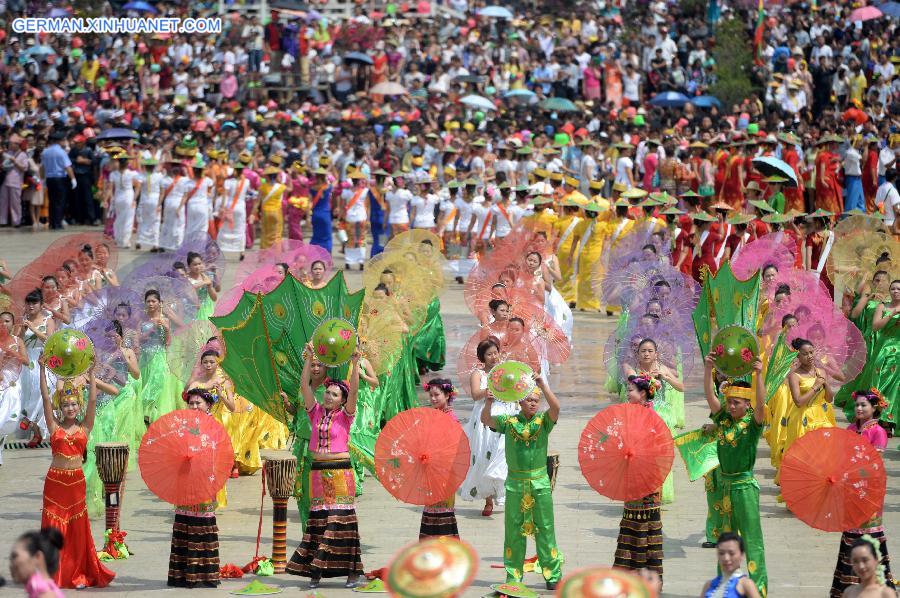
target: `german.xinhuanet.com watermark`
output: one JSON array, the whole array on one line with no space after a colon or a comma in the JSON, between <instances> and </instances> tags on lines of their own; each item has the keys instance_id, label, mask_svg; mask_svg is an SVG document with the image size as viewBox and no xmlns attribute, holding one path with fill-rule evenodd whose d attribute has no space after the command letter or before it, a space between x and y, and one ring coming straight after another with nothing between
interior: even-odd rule
<instances>
[{"instance_id":1,"label":"german.xinhuanet.com watermark","mask_svg":"<svg viewBox=\"0 0 900 598\"><path fill-rule=\"evenodd\" d=\"M112 18L108 17L86 18L77 17L65 18L18 18L13 20L12 28L15 33L24 34L33 33L68 34L85 34L89 33L104 34L192 34L219 34L223 31L221 18L185 18L163 17L146 18L136 17Z\"/></svg>"}]
</instances>

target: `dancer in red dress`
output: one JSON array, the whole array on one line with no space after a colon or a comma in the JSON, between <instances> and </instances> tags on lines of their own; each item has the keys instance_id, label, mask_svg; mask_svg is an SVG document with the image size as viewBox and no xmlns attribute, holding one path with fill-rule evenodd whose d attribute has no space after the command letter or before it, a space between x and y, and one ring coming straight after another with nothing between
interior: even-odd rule
<instances>
[{"instance_id":1,"label":"dancer in red dress","mask_svg":"<svg viewBox=\"0 0 900 598\"><path fill-rule=\"evenodd\" d=\"M842 184L840 178L841 162L839 157L834 151L837 140L831 136L827 136L820 141L823 146L818 153L815 161L816 191L816 207L839 215L843 210Z\"/></svg>"},{"instance_id":2,"label":"dancer in red dress","mask_svg":"<svg viewBox=\"0 0 900 598\"><path fill-rule=\"evenodd\" d=\"M93 371L73 380L67 380L54 392L52 401L47 385L46 367L42 356L40 362L40 389L50 437L52 460L44 485L41 528L54 527L60 530L64 538L59 567L54 576L55 583L63 588L106 587L116 575L98 561L86 506L86 483L82 468L89 435L94 423L97 393ZM87 406L82 409L85 386L89 388ZM83 412L83 419L79 422L79 417Z\"/></svg>"}]
</instances>

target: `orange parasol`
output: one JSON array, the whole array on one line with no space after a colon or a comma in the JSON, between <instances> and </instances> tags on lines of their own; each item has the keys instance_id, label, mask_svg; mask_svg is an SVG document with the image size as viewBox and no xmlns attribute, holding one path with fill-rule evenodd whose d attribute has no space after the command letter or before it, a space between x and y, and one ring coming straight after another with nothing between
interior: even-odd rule
<instances>
[{"instance_id":1,"label":"orange parasol","mask_svg":"<svg viewBox=\"0 0 900 598\"><path fill-rule=\"evenodd\" d=\"M842 531L858 527L881 510L886 492L886 473L881 455L864 437L847 430L836 428L824 428L808 432L793 443L783 458L781 472L781 490L788 508L800 519L812 527L826 531Z\"/></svg>"},{"instance_id":2,"label":"orange parasol","mask_svg":"<svg viewBox=\"0 0 900 598\"><path fill-rule=\"evenodd\" d=\"M671 469L674 457L674 444L671 434L662 419L650 408L632 404L618 404L606 408L598 413L590 420L582 433L578 448L579 462L583 475L590 486L603 495L615 500L635 500L659 490Z\"/></svg>"},{"instance_id":3,"label":"orange parasol","mask_svg":"<svg viewBox=\"0 0 900 598\"><path fill-rule=\"evenodd\" d=\"M432 408L420 407L405 411L393 417L381 431L375 446L375 469L377 476L387 491L400 501L410 504L427 505L437 503L451 497L466 477L470 461L470 450L468 441L462 427L449 415Z\"/></svg>"},{"instance_id":4,"label":"orange parasol","mask_svg":"<svg viewBox=\"0 0 900 598\"><path fill-rule=\"evenodd\" d=\"M142 477L150 491L166 502L176 505L191 505L211 500L224 485L231 472L234 457L232 443L225 428L210 415L201 411L184 409L168 413L151 424L142 439L138 455L138 461Z\"/></svg>"}]
</instances>

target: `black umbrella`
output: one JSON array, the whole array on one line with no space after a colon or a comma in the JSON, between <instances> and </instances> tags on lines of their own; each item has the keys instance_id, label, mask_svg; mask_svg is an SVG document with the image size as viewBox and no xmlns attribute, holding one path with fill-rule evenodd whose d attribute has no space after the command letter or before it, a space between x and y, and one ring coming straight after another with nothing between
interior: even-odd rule
<instances>
[{"instance_id":1,"label":"black umbrella","mask_svg":"<svg viewBox=\"0 0 900 598\"><path fill-rule=\"evenodd\" d=\"M357 52L349 52L343 56L343 61L350 63L357 63L369 65L373 65L374 63L373 59L365 53Z\"/></svg>"}]
</instances>

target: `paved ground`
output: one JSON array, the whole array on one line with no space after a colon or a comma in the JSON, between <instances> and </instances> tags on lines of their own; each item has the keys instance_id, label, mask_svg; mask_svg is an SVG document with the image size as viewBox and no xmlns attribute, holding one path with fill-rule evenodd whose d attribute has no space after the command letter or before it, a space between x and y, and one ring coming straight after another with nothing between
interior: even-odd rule
<instances>
[{"instance_id":1,"label":"paved ground","mask_svg":"<svg viewBox=\"0 0 900 598\"><path fill-rule=\"evenodd\" d=\"M576 446L587 419L610 402L601 387L606 375L602 363L602 346L613 327L612 320L597 314L578 314L575 335L575 351L571 360L552 375L551 384L563 402L562 417L552 436L551 449L560 452L562 464L555 493L555 511L559 544L566 558L565 571L594 564L611 563L622 506L596 494L584 481L577 466ZM760 446L756 473L762 487L761 506L772 597L823 597L830 586L839 536L810 529L777 503L765 443ZM179 591L165 586L173 511L147 492L137 471L129 474L122 519L134 557L111 565L118 575L112 588L82 592L122 596L178 595ZM702 482L689 483L679 458L675 461L676 502L664 510L666 596L697 596L704 581L715 574L715 551L701 549L706 508ZM19 533L39 526L42 484L50 460L48 450L4 450L5 465L0 470L0 554ZM366 570L385 566L393 552L417 537L421 510L396 502L372 479L366 479L365 492L358 505ZM229 507L218 515L222 563L246 564L255 553L262 479L257 475L228 481ZM466 595L477 596L487 593L489 585L501 581L503 523L499 510L489 519L480 516L482 504L459 503L457 516L462 537L473 544L482 560L474 586ZM452 365L455 353L474 330L474 320L465 308L460 287L452 283L441 299ZM0 230L0 259L6 259L12 272L37 255L57 236L49 233L15 232ZM890 477L885 523L893 545L900 518L897 447L893 440L887 458ZM700 397L698 379L690 382L686 413L689 427L698 427L706 417L705 401ZM284 587L288 594L306 593L304 581L291 575L264 579L266 583ZM267 496L263 512L260 554L270 554L271 502ZM288 539L289 552L300 543L297 509L291 506ZM211 595L238 590L250 579L224 582L218 590L193 590L190 595ZM334 585L324 584L320 591L327 596L351 596L336 580ZM461 398L455 408L462 419L469 416L472 401ZM542 579L535 573L525 579L534 588L543 591ZM0 597L21 595L21 589L0 589ZM95 538L101 538L103 520L94 521ZM349 274L351 287L361 284L356 272ZM122 256L123 263L133 255Z\"/></svg>"}]
</instances>

